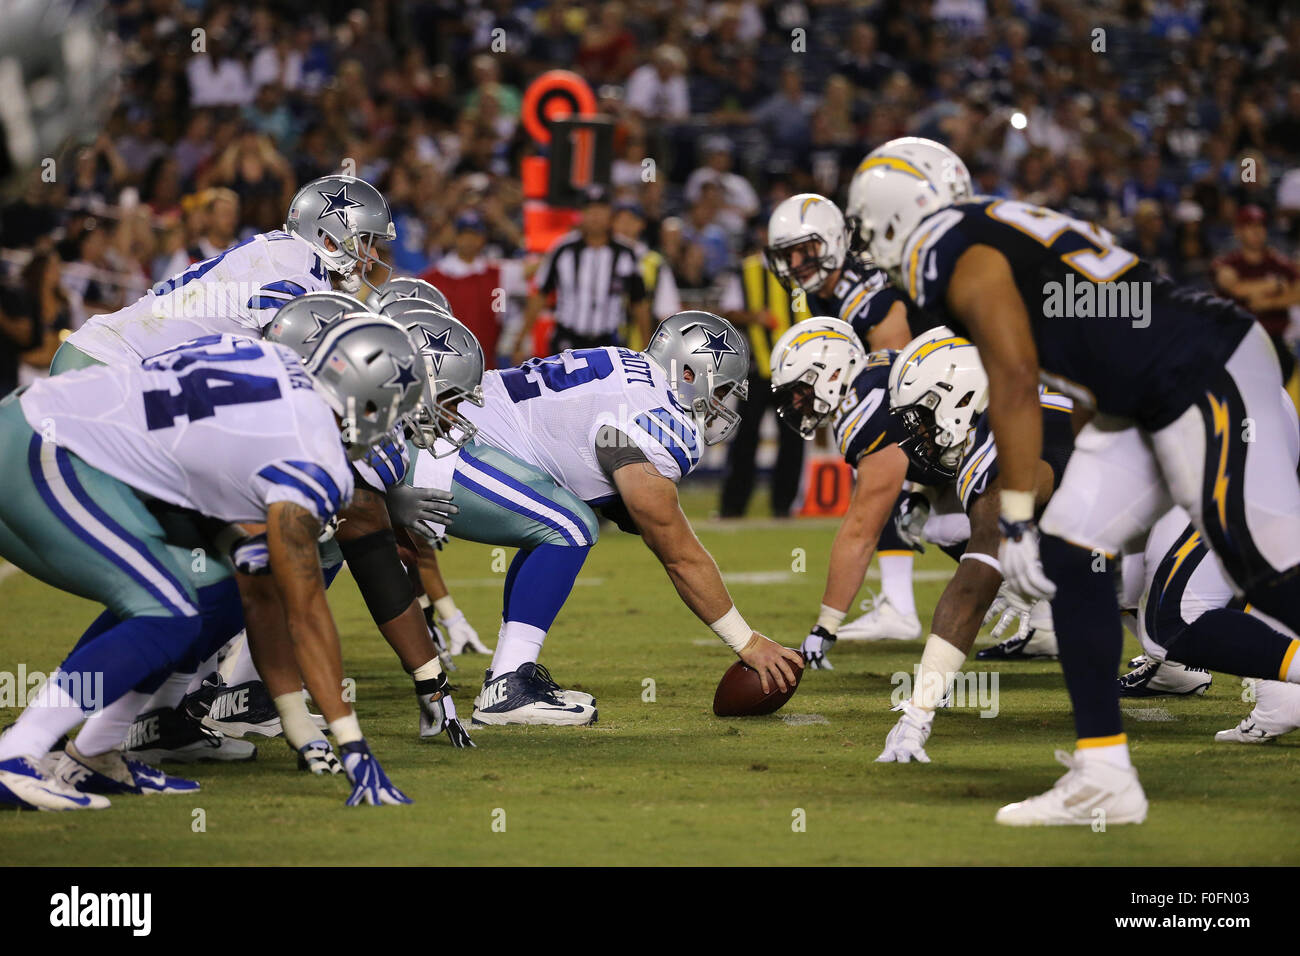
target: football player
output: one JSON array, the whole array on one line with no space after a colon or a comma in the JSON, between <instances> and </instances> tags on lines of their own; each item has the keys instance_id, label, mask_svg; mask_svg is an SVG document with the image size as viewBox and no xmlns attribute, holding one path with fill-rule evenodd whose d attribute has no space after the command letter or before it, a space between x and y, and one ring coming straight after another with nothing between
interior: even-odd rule
<instances>
[{"instance_id":1,"label":"football player","mask_svg":"<svg viewBox=\"0 0 1300 956\"><path fill-rule=\"evenodd\" d=\"M0 402L0 436L9 460L27 463L0 480L0 553L33 576L107 607L14 725L0 739L0 801L44 809L98 809L109 805L101 792L168 792L195 788L128 759L118 749L139 704L120 700L149 678L171 672L182 655L220 626L233 583L223 561L198 562L144 503L153 500L238 526L265 528L265 554L289 631L286 643L258 648L268 685L292 685L300 701L304 681L330 724L354 788L348 802L410 802L390 783L371 754L352 708L341 696L342 667L336 630L325 599L316 538L353 494L347 456L360 454L421 400L419 377L396 374L416 364L415 352L403 330L373 315L342 323L320 344L306 370L290 350L232 335L208 336L152 357L139 367L91 368L38 382ZM98 715L66 749L52 777L39 764L56 739L95 711Z\"/></svg>"},{"instance_id":2,"label":"football player","mask_svg":"<svg viewBox=\"0 0 1300 956\"><path fill-rule=\"evenodd\" d=\"M815 668L830 668L827 654L839 636L840 626L864 578L882 530L889 526L903 481L942 490L953 483L969 431L953 432L954 447L944 450L951 461L927 461L922 454L907 449L929 447L910 431L904 416L891 414L889 383L900 353L888 350L865 354L847 325L835 319L817 318L804 321L784 335L773 351L772 381L780 419L810 440L821 423L830 422L839 450L856 473L854 493L831 548L827 583L818 620L801 647L806 661ZM926 534L955 559L975 558L968 544L970 525L959 506L950 503L945 513L932 515L925 523ZM1054 439L1053 453L1046 458L1057 477L1070 443L1069 400L1045 390L1041 400L1042 412ZM966 481L956 483L961 503L968 506L982 496L995 471L996 454L986 433L975 447L977 466L961 472ZM926 342L940 360L959 352L960 339L938 333L921 337L908 348L916 351ZM915 514L926 515L932 508L920 494L923 507L910 500ZM983 420L972 417L964 421L968 428ZM978 610L982 617L990 605L986 601Z\"/></svg>"},{"instance_id":3,"label":"football player","mask_svg":"<svg viewBox=\"0 0 1300 956\"><path fill-rule=\"evenodd\" d=\"M1277 357L1267 336L1252 318L1226 301L1178 288L1094 225L1024 202L983 198L956 204L918 169L878 165L856 174L850 207L869 253L919 307L975 342L990 379L989 413L1002 468L1000 565L1009 583L1025 597L1050 598L1079 741L1075 753L1061 756L1070 771L1047 793L1001 808L996 820L1007 825L1090 825L1100 810L1110 823L1141 823L1149 806L1128 754L1114 673L1123 638L1112 575L1093 573L1095 555L1115 557L1173 504L1182 505L1239 590L1255 605L1295 630L1300 617L1300 484L1284 446L1290 423L1275 399L1281 383ZM1041 368L1044 380L1097 412L1078 436L1066 476L1043 517L1041 545L1034 519L1036 467L1043 439L1037 394Z\"/></svg>"},{"instance_id":4,"label":"football player","mask_svg":"<svg viewBox=\"0 0 1300 956\"><path fill-rule=\"evenodd\" d=\"M612 346L570 351L483 376L483 406L467 406L451 426L472 438L452 455L441 446L418 453L412 477L418 485L452 489L458 511L449 535L519 549L506 575L501 632L472 717L475 725L534 723L582 725L597 719L592 696L560 687L537 662L546 635L598 535L597 507L622 528L640 534L662 563L685 604L758 673L764 690L791 682L802 658L751 629L734 606L716 566L691 529L678 501L676 484L698 464L704 445L723 441L739 421L725 399L744 390L748 365L748 344L730 323L711 313L687 311L668 318L656 330L645 353Z\"/></svg>"},{"instance_id":5,"label":"football player","mask_svg":"<svg viewBox=\"0 0 1300 956\"><path fill-rule=\"evenodd\" d=\"M257 234L157 285L135 302L116 312L92 317L61 345L51 364L51 374L92 364L132 365L193 338L223 332L259 338L280 307L297 295L334 288L353 294L364 284L374 289L368 273L385 267L378 256L377 243L394 240L396 232L386 200L372 185L354 177L331 174L306 184L293 196L283 230Z\"/></svg>"}]
</instances>

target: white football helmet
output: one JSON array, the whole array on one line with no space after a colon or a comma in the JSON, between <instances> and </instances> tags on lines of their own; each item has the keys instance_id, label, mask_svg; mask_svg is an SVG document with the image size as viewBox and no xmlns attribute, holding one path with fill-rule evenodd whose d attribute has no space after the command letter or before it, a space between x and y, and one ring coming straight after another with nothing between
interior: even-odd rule
<instances>
[{"instance_id":1,"label":"white football helmet","mask_svg":"<svg viewBox=\"0 0 1300 956\"><path fill-rule=\"evenodd\" d=\"M898 354L890 371L889 382L891 413L900 416L909 435L900 445L913 463L950 480L955 477L967 444L979 416L986 410L988 402L988 379L974 344L943 326L930 330L914 339Z\"/></svg>"},{"instance_id":2,"label":"white football helmet","mask_svg":"<svg viewBox=\"0 0 1300 956\"><path fill-rule=\"evenodd\" d=\"M951 200L924 176L888 165L877 165L856 173L850 188L850 214L860 241L877 266L883 269L898 288L909 292L909 286L903 282L902 263L905 244L922 221L933 213L951 205Z\"/></svg>"},{"instance_id":3,"label":"white football helmet","mask_svg":"<svg viewBox=\"0 0 1300 956\"><path fill-rule=\"evenodd\" d=\"M849 239L843 215L835 204L825 197L810 192L792 196L778 204L771 215L768 225L768 244L764 251L768 267L788 291L798 286L811 293L818 292L831 274L842 267L848 251Z\"/></svg>"},{"instance_id":4,"label":"white football helmet","mask_svg":"<svg viewBox=\"0 0 1300 956\"><path fill-rule=\"evenodd\" d=\"M972 179L966 166L959 156L945 145L930 139L908 136L891 140L873 150L859 166L857 172L883 165L921 173L943 193L947 193L951 204L968 200L974 196Z\"/></svg>"},{"instance_id":5,"label":"white football helmet","mask_svg":"<svg viewBox=\"0 0 1300 956\"><path fill-rule=\"evenodd\" d=\"M839 319L828 317L814 317L798 322L786 331L774 345L771 354L771 386L776 399L778 417L807 441L840 403L858 371L865 366L867 356L851 326Z\"/></svg>"}]
</instances>

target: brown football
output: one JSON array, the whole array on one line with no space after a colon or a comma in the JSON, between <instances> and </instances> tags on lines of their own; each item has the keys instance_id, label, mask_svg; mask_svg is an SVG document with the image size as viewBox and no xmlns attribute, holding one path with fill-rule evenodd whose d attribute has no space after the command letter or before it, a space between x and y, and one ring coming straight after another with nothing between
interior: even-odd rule
<instances>
[{"instance_id":1,"label":"brown football","mask_svg":"<svg viewBox=\"0 0 1300 956\"><path fill-rule=\"evenodd\" d=\"M727 669L718 684L714 697L713 708L715 715L722 717L767 715L779 710L795 693L802 675L802 669L791 667L795 674L794 686L787 684L787 691L781 692L772 681L772 693L763 694L758 672L738 660Z\"/></svg>"}]
</instances>

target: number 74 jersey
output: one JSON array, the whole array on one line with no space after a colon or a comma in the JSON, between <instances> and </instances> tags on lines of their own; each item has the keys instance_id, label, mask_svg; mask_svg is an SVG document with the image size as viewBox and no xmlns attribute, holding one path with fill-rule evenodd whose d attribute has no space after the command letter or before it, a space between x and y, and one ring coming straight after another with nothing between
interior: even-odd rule
<instances>
[{"instance_id":1,"label":"number 74 jersey","mask_svg":"<svg viewBox=\"0 0 1300 956\"><path fill-rule=\"evenodd\" d=\"M227 334L198 338L151 357L138 367L91 367L33 383L19 398L27 423L43 437L145 495L228 522L264 523L270 503L286 500L302 506L325 523L353 496L353 478L332 410L315 390L297 355L283 346Z\"/></svg>"}]
</instances>

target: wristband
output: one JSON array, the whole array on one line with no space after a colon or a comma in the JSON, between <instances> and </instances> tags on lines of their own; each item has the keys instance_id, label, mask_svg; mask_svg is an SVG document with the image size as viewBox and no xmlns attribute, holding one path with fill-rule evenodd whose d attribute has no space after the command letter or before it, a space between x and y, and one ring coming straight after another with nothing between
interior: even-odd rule
<instances>
[{"instance_id":1,"label":"wristband","mask_svg":"<svg viewBox=\"0 0 1300 956\"><path fill-rule=\"evenodd\" d=\"M911 700L912 704L932 713L946 695L948 688L966 660L966 654L933 632L928 638L916 672L916 684Z\"/></svg>"},{"instance_id":2,"label":"wristband","mask_svg":"<svg viewBox=\"0 0 1300 956\"><path fill-rule=\"evenodd\" d=\"M340 746L350 743L362 741L363 737L355 711L342 718L329 722L329 726Z\"/></svg>"},{"instance_id":3,"label":"wristband","mask_svg":"<svg viewBox=\"0 0 1300 956\"><path fill-rule=\"evenodd\" d=\"M1002 518L1009 522L1025 522L1033 520L1035 497L1033 491L1018 491L1003 489L1000 493L1001 508L1000 513Z\"/></svg>"},{"instance_id":4,"label":"wristband","mask_svg":"<svg viewBox=\"0 0 1300 956\"><path fill-rule=\"evenodd\" d=\"M846 616L847 612L835 609L823 603L820 607L820 611L817 625L823 628L832 636L836 636L838 628Z\"/></svg>"},{"instance_id":5,"label":"wristband","mask_svg":"<svg viewBox=\"0 0 1300 956\"><path fill-rule=\"evenodd\" d=\"M445 621L454 618L457 614L457 608L455 602L449 594L432 602L439 619Z\"/></svg>"},{"instance_id":6,"label":"wristband","mask_svg":"<svg viewBox=\"0 0 1300 956\"><path fill-rule=\"evenodd\" d=\"M963 554L959 560L975 560L984 563L993 569L1000 575L1002 572L999 560L995 557L979 552L972 552L968 551Z\"/></svg>"},{"instance_id":7,"label":"wristband","mask_svg":"<svg viewBox=\"0 0 1300 956\"><path fill-rule=\"evenodd\" d=\"M710 625L711 629L734 651L738 654L748 643L753 633L733 604L731 609L721 618Z\"/></svg>"}]
</instances>

